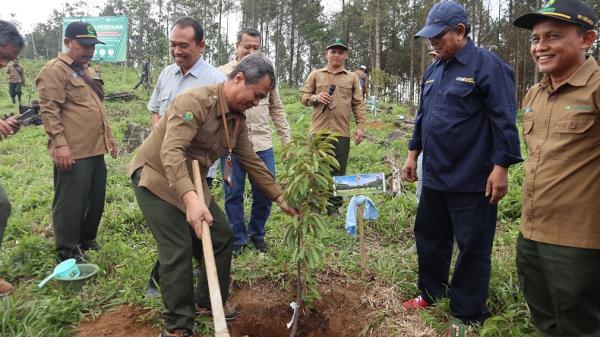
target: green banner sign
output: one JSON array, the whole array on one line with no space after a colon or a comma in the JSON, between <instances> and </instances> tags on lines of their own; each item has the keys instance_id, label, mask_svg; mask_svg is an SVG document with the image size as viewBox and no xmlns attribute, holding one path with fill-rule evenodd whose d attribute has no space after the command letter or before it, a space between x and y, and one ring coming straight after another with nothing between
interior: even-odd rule
<instances>
[{"instance_id":1,"label":"green banner sign","mask_svg":"<svg viewBox=\"0 0 600 337\"><path fill-rule=\"evenodd\" d=\"M63 24L63 40L64 38L64 33L68 24L75 21L80 21L87 22L93 25L97 33L99 40L105 43L105 45L99 44L96 45L93 61L108 62L122 62L126 61L127 57L128 27L128 16L103 16L101 17L69 17L64 19ZM63 44L63 52L65 52L65 47Z\"/></svg>"}]
</instances>

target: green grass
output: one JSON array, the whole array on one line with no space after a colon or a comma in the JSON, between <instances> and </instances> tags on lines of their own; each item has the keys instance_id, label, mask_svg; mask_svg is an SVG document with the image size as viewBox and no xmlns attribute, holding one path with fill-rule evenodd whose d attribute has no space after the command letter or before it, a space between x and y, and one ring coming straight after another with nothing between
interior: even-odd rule
<instances>
[{"instance_id":1,"label":"green grass","mask_svg":"<svg viewBox=\"0 0 600 337\"><path fill-rule=\"evenodd\" d=\"M0 337L70 336L86 314L96 314L125 302L148 309L152 312L148 319L153 324L160 324L161 300L144 297L147 277L155 257L155 244L135 200L125 168L132 155L123 155L116 159L106 157L109 173L106 206L98 238L103 250L89 257L103 269L92 286L87 286L78 297L64 290L54 281L41 290L36 285L55 265L55 256L51 222L51 206L53 195L51 160L46 150L46 137L42 127L28 127L0 144L0 181L12 202L13 209L0 254L0 275L18 287L13 295L0 300ZM521 184L524 176L522 165L510 169L511 190L499 207L500 224L496 234L489 304L493 317L474 332L482 336L528 336L533 331L525 303L519 290L514 261L514 250L521 204ZM403 255L402 251L412 245L412 230L417 202L414 196L414 185L408 184L404 194L394 197L390 195L372 195L373 200L380 210L380 219L367 224L366 233L370 243L368 254L370 270L379 284L395 288L399 301L416 294L417 267L415 255ZM241 285L250 285L257 282L269 282L282 289L290 290L294 269L291 259L292 252L282 244L285 227L291 220L275 208L267 226L267 238L272 248L268 254L258 254L253 249L233 261L232 281ZM388 139L388 134L396 129L391 123L397 114L406 114L406 107L393 105L390 115L379 113L378 120L386 124L382 128L366 130L371 139L386 141L385 145L366 141L359 146L351 146L348 173L379 172L390 174L390 169L381 159L387 154L394 153L401 164L406 154L406 143L411 134L407 130L400 139ZM325 257L319 271L335 271L361 283L357 241L344 233L341 220L330 220L324 234ZM137 90L138 99L128 102L106 102L115 136L121 142L128 121L149 125L149 115L145 107L150 93ZM306 134L310 121L310 109L300 105L298 88L280 88L293 135ZM132 89L137 81L136 70L103 64L102 73L107 93ZM382 310L374 315L364 330L367 334L382 335L386 331L398 331L398 323L391 312ZM435 327L441 327L450 317L447 302L443 302L434 309L422 314L422 319ZM43 63L22 60L28 77L24 98L27 103L29 87ZM0 88L0 113L14 112L15 108L10 102L5 83ZM209 321L198 320L200 331L210 329ZM216 200L222 205L223 196L220 189L215 189ZM280 154L281 144L275 140L275 151ZM282 167L278 156L278 170Z\"/></svg>"}]
</instances>

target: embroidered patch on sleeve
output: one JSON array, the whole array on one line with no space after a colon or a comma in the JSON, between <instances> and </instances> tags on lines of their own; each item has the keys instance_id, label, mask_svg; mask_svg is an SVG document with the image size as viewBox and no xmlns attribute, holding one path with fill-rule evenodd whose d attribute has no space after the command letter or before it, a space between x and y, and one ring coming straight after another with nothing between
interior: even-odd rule
<instances>
[{"instance_id":1,"label":"embroidered patch on sleeve","mask_svg":"<svg viewBox=\"0 0 600 337\"><path fill-rule=\"evenodd\" d=\"M186 112L182 115L182 118L187 121L191 121L193 119L193 115L192 112L188 112L190 111Z\"/></svg>"}]
</instances>

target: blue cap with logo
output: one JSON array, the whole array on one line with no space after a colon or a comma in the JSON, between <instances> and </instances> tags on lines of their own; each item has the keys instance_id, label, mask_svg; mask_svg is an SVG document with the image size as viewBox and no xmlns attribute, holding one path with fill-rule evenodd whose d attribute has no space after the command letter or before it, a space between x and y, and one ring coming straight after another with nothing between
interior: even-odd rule
<instances>
[{"instance_id":1,"label":"blue cap with logo","mask_svg":"<svg viewBox=\"0 0 600 337\"><path fill-rule=\"evenodd\" d=\"M432 38L440 34L449 26L454 26L460 24L468 24L468 14L464 6L454 1L443 1L433 6L428 15L425 27L415 34L415 38L423 37L424 38Z\"/></svg>"}]
</instances>

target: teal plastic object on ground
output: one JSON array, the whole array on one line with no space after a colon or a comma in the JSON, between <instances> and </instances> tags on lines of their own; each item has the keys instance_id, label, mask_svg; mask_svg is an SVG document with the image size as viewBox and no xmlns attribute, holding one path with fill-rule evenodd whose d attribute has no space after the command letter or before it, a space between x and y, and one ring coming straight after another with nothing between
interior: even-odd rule
<instances>
[{"instance_id":1,"label":"teal plastic object on ground","mask_svg":"<svg viewBox=\"0 0 600 337\"><path fill-rule=\"evenodd\" d=\"M39 283L38 286L39 288L43 287L48 281L55 277L67 278L66 279L79 277L80 271L78 267L75 259L67 259L56 266L51 274Z\"/></svg>"}]
</instances>

